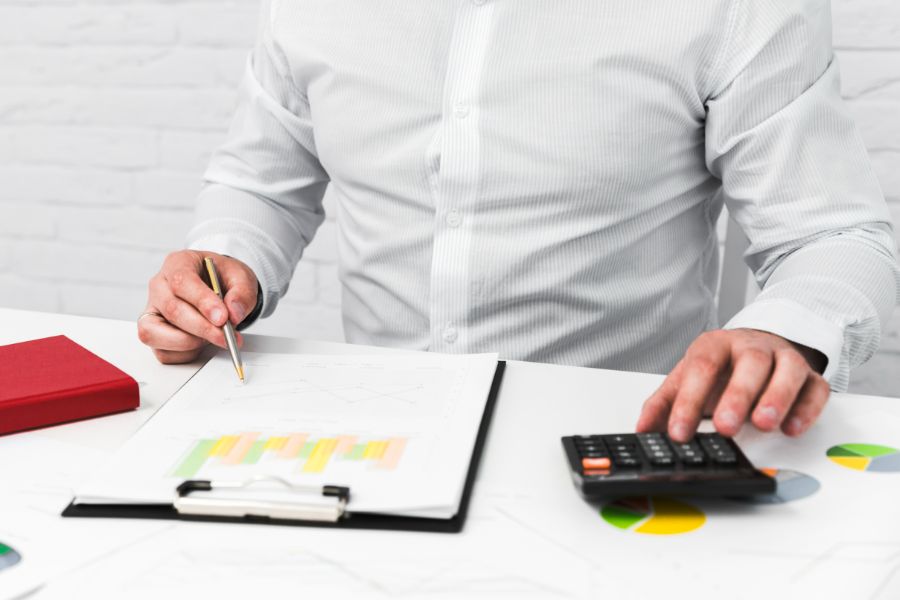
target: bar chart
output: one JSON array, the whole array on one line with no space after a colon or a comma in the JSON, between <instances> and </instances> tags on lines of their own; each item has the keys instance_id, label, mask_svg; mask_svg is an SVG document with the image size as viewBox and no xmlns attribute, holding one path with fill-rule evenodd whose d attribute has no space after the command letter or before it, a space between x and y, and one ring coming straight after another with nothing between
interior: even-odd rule
<instances>
[{"instance_id":1,"label":"bar chart","mask_svg":"<svg viewBox=\"0 0 900 600\"><path fill-rule=\"evenodd\" d=\"M171 472L172 477L189 479L195 477L206 467L234 467L264 463L275 464L282 469L289 464L291 472L313 474L323 473L337 463L358 465L362 468L376 470L391 471L397 468L407 447L408 439L404 437L392 437L381 439L372 439L356 435L317 436L309 433L288 433L281 435L262 436L257 432L222 435L217 438L200 439L193 442Z\"/></svg>"}]
</instances>

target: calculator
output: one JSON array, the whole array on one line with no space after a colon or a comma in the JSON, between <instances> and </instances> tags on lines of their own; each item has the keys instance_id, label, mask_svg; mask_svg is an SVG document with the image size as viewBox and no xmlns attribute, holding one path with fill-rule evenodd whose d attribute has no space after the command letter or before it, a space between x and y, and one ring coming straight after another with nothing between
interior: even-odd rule
<instances>
[{"instance_id":1,"label":"calculator","mask_svg":"<svg viewBox=\"0 0 900 600\"><path fill-rule=\"evenodd\" d=\"M744 496L775 493L776 481L754 467L733 440L714 433L699 433L688 443L677 443L663 433L640 433L636 434L614 434L580 435L563 437L562 442L575 485L586 498L618 496L667 495L720 496Z\"/></svg>"}]
</instances>

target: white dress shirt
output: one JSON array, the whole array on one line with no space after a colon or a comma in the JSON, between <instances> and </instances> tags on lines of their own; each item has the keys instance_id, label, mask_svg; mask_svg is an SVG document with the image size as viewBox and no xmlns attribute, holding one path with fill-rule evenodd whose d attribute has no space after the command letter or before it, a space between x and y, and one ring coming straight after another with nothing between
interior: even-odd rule
<instances>
[{"instance_id":1,"label":"white dress shirt","mask_svg":"<svg viewBox=\"0 0 900 600\"><path fill-rule=\"evenodd\" d=\"M839 74L831 48L828 0L564 0L275 0L248 65L229 139L212 157L189 245L238 257L255 270L265 294L264 316L271 314L323 217L323 194L332 194L337 218L344 329L349 342L453 352L498 351L505 358L666 373L698 334L716 326L714 300L718 262L715 224L724 202L751 241L746 259L764 290L726 326L763 329L822 351L829 359L826 376L837 390L846 387L850 369L873 354L900 287L889 214L859 135L839 96Z\"/></svg>"}]
</instances>

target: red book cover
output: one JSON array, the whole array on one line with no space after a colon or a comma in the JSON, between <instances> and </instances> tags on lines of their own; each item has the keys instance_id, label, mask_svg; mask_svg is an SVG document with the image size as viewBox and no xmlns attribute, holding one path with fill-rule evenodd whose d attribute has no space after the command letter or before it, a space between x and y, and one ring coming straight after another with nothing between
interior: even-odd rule
<instances>
[{"instance_id":1,"label":"red book cover","mask_svg":"<svg viewBox=\"0 0 900 600\"><path fill-rule=\"evenodd\" d=\"M139 391L137 382L121 370L64 336L55 336L0 347L0 434L18 431L134 409L139 406Z\"/></svg>"}]
</instances>

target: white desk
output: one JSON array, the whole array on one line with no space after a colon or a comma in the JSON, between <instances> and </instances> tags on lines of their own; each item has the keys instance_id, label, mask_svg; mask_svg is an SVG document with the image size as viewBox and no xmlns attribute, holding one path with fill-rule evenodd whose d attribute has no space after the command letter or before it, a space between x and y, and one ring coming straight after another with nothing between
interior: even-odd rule
<instances>
[{"instance_id":1,"label":"white desk","mask_svg":"<svg viewBox=\"0 0 900 600\"><path fill-rule=\"evenodd\" d=\"M613 527L574 493L558 439L565 434L631 430L643 399L659 383L659 376L513 362L508 365L465 531L458 535L118 520L62 519L56 515L70 501L70 486L129 437L200 365L161 366L136 339L134 323L0 309L0 344L64 333L142 381L142 407L136 412L0 437L0 540L22 550L24 562L0 574L0 599L13 594L13 570L43 582L33 598L226 598L285 592L299 599L318 593L331 598L594 598L616 594L624 598L673 597L755 598L760 596L900 599L900 473L858 472L835 465L825 457L825 449L840 443L865 442L900 447L900 399L835 395L817 427L799 441L747 432L739 441L756 465L797 469L816 477L823 487L814 496L784 505L752 506L733 501L688 501L707 515L703 526L689 533L655 537ZM328 353L367 353L379 349L248 336L248 349Z\"/></svg>"}]
</instances>

